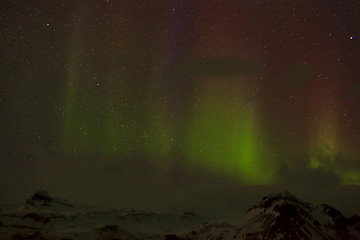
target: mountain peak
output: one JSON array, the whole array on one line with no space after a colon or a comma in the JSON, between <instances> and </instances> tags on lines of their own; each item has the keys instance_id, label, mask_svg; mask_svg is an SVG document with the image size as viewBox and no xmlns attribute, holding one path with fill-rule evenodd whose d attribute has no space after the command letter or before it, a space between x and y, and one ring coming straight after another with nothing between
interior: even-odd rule
<instances>
[{"instance_id":1,"label":"mountain peak","mask_svg":"<svg viewBox=\"0 0 360 240\"><path fill-rule=\"evenodd\" d=\"M40 190L31 195L30 198L26 201L25 208L33 207L37 208L54 206L55 205L59 206L72 207L72 206L67 200L55 198L51 197L51 196L47 191L43 190Z\"/></svg>"},{"instance_id":2,"label":"mountain peak","mask_svg":"<svg viewBox=\"0 0 360 240\"><path fill-rule=\"evenodd\" d=\"M296 198L294 195L287 191L284 192L275 194L270 194L264 197L263 199L275 199L273 198L292 200L297 200L297 196Z\"/></svg>"},{"instance_id":3,"label":"mountain peak","mask_svg":"<svg viewBox=\"0 0 360 240\"><path fill-rule=\"evenodd\" d=\"M312 209L312 206L308 203L300 201L300 200L289 192L287 191L281 193L275 194L271 194L266 196L258 203L251 207L248 211L248 212L256 209L260 209L264 212L270 210L270 211L274 211L281 212L281 211L284 207L288 209L293 208L295 207L296 209L303 208L308 210Z\"/></svg>"},{"instance_id":4,"label":"mountain peak","mask_svg":"<svg viewBox=\"0 0 360 240\"><path fill-rule=\"evenodd\" d=\"M50 202L52 201L52 199L49 193L48 192L44 190L39 190L41 191L38 191L32 195L31 200L35 201L39 201Z\"/></svg>"},{"instance_id":5,"label":"mountain peak","mask_svg":"<svg viewBox=\"0 0 360 240\"><path fill-rule=\"evenodd\" d=\"M304 239L308 240L315 239L322 239L327 240L334 239L329 235L335 235L339 237L335 239L360 239L358 238L352 238L352 232L359 226L356 217L349 219L345 218L339 211L329 205L323 204L319 206L315 206L307 202L300 201L299 199L287 191L276 194L271 194L264 197L261 201L250 208L241 219L233 222L237 225L245 224L246 231L251 233L252 239L265 239L262 237L266 236L266 239Z\"/></svg>"},{"instance_id":6,"label":"mountain peak","mask_svg":"<svg viewBox=\"0 0 360 240\"><path fill-rule=\"evenodd\" d=\"M243 239L260 240L264 239L271 240L281 239L286 240L360 240L360 216L355 215L350 218L345 217L340 211L327 204L315 205L302 201L287 191L280 193L267 195L242 216L229 222L223 220L216 222L211 219L207 219L205 215L196 215L192 212L186 212L182 214L145 212L132 209L114 210L108 211L74 207L66 201L51 196L47 191L41 190L30 196L24 207L14 210L7 211L0 214L0 239L91 239L95 236L99 239L172 239L180 240L191 239L195 240L204 239L211 239L238 240Z\"/></svg>"}]
</instances>

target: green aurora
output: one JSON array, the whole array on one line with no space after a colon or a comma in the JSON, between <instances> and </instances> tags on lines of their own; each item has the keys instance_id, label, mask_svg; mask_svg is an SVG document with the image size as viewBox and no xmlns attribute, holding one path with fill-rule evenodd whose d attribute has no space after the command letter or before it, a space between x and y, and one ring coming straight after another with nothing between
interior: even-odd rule
<instances>
[{"instance_id":1,"label":"green aurora","mask_svg":"<svg viewBox=\"0 0 360 240\"><path fill-rule=\"evenodd\" d=\"M123 190L114 193L114 189L122 188L129 193L128 202L138 201L141 205L145 195L162 200L172 193L183 193L183 197L175 197L178 202L193 201L193 193L208 197L205 192L222 194L221 189L253 189L278 187L284 190L299 189L317 194L320 189L360 186L360 138L359 51L360 47L358 5L355 1L285 1L113 1L33 1L10 1L2 5L0 46L2 51L0 101L2 105L1 138L1 186L5 195L14 196L20 192L32 192L42 188L47 190L78 195L79 199L100 198L104 192L115 204L123 198Z\"/></svg>"}]
</instances>

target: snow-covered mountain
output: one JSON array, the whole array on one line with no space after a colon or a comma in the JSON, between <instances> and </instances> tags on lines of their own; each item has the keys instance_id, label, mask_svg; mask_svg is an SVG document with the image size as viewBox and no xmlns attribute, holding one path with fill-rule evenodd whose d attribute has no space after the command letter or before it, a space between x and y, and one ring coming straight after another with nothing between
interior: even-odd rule
<instances>
[{"instance_id":1,"label":"snow-covered mountain","mask_svg":"<svg viewBox=\"0 0 360 240\"><path fill-rule=\"evenodd\" d=\"M317 206L313 206L309 203L300 201L294 196L287 192L284 193L268 195L261 201L253 206L239 219L228 224L216 224L200 228L197 233L185 236L192 239L244 239L259 240L266 239L270 240L274 239L289 240L295 240L299 239L308 240L355 240L360 239L360 217L356 215L349 219L345 217L336 209L328 205L324 204Z\"/></svg>"},{"instance_id":2,"label":"snow-covered mountain","mask_svg":"<svg viewBox=\"0 0 360 240\"><path fill-rule=\"evenodd\" d=\"M112 210L110 211L98 210L72 205L68 201L52 197L45 191L39 191L30 197L25 204L15 209L0 211L0 239L66 240L91 239L135 239L196 240L245 239L250 240L271 239L295 240L299 239L324 240L360 240L360 217L355 215L351 218L347 218L334 208L325 204L314 206L309 203L300 201L294 196L287 192L279 194L268 195L261 201L253 206L244 214L236 220L218 222L208 216L192 212L162 213L146 212L133 209Z\"/></svg>"},{"instance_id":3,"label":"snow-covered mountain","mask_svg":"<svg viewBox=\"0 0 360 240\"><path fill-rule=\"evenodd\" d=\"M38 191L29 198L24 204L19 207L12 209L0 211L0 240L7 239L40 239L44 240L87 239L144 239L148 238L163 239L167 236L171 238L177 234L187 232L201 224L205 220L192 212L160 213L146 212L133 209L109 210L104 210L70 204L67 200L60 199L51 197L46 191Z\"/></svg>"}]
</instances>

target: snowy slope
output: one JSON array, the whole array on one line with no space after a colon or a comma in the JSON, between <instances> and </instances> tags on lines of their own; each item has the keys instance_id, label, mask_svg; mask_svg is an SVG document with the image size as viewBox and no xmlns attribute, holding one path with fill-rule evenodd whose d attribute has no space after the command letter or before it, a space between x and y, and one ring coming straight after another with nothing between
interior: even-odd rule
<instances>
[{"instance_id":1,"label":"snowy slope","mask_svg":"<svg viewBox=\"0 0 360 240\"><path fill-rule=\"evenodd\" d=\"M170 213L158 213L138 211L134 209L127 209L106 211L102 210L88 210L72 205L68 201L51 197L46 191L39 191L30 197L25 204L15 209L0 212L0 239L139 239L153 237L158 237L163 238L167 235L183 233L199 226L204 220L192 212Z\"/></svg>"},{"instance_id":2,"label":"snowy slope","mask_svg":"<svg viewBox=\"0 0 360 240\"><path fill-rule=\"evenodd\" d=\"M268 239L272 239L295 240L299 239L310 240L345 240L360 239L360 223L359 216L354 216L349 219L345 218L341 213L334 208L325 204L314 207L310 203L302 202L288 192L283 193L268 195L261 201L253 206L239 219L228 224L216 224L200 228L196 234L192 233L187 235L188 238L195 239L249 239L253 240Z\"/></svg>"},{"instance_id":3,"label":"snowy slope","mask_svg":"<svg viewBox=\"0 0 360 240\"><path fill-rule=\"evenodd\" d=\"M269 195L252 207L235 221L214 222L211 217L191 212L169 213L159 213L138 211L134 209L127 209L106 211L82 208L71 204L65 200L51 197L46 191L39 191L30 197L25 204L16 209L0 211L0 239L53 239L57 240L100 239L163 239L171 240L182 239L205 239L209 240L230 239L249 239L253 240L262 239L304 239L345 240L360 239L360 216L355 216L349 219L344 217L340 212L330 206L324 204L315 207L308 203L299 201L296 197L287 192L280 194Z\"/></svg>"}]
</instances>

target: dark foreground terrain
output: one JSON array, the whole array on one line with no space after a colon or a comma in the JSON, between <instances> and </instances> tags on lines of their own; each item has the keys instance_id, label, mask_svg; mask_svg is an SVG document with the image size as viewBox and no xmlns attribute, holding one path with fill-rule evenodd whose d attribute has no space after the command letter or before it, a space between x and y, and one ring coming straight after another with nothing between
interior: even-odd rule
<instances>
[{"instance_id":1,"label":"dark foreground terrain","mask_svg":"<svg viewBox=\"0 0 360 240\"><path fill-rule=\"evenodd\" d=\"M301 201L294 196L287 192L279 194L268 195L261 201L253 206L236 220L222 221L217 221L201 214L190 212L159 213L138 211L133 209L127 209L106 211L80 206L75 206L65 200L51 197L46 191L39 191L33 195L21 206L14 209L0 210L0 239L39 240L120 239L158 239L175 240L179 239L198 240L202 239L215 240L245 239L250 240L272 239L295 240L299 239L312 240L360 240L360 216L355 215L347 219L341 212L326 204L315 206L309 203Z\"/></svg>"}]
</instances>

